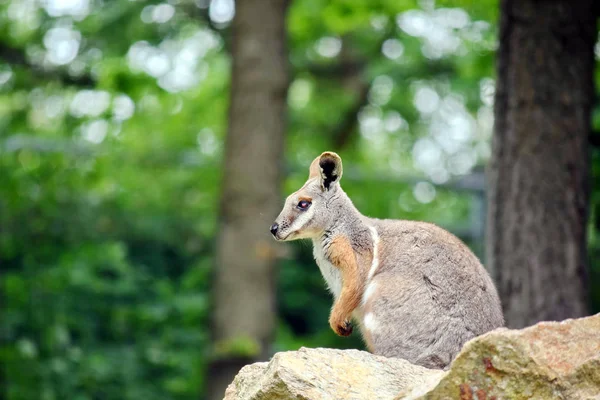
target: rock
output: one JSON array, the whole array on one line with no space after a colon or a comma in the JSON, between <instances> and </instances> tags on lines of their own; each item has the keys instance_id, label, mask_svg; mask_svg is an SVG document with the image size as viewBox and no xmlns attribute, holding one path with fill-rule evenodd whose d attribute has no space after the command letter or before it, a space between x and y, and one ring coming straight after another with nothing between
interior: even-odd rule
<instances>
[{"instance_id":1,"label":"rock","mask_svg":"<svg viewBox=\"0 0 600 400\"><path fill-rule=\"evenodd\" d=\"M472 400L531 399L573 399L600 400L600 314L591 317L554 322L545 322L520 330L498 329L469 341L456 358L447 372L427 369L400 359L390 359L355 350L309 349L277 353L269 363L257 363L244 367L226 391L225 400L342 399L444 400L449 399Z\"/></svg>"},{"instance_id":2,"label":"rock","mask_svg":"<svg viewBox=\"0 0 600 400\"><path fill-rule=\"evenodd\" d=\"M438 382L443 372L420 367L401 359L392 359L373 355L364 351L350 350L315 349L302 348L298 351L293 351L277 353L269 363L257 363L243 367L225 393L226 400L332 399L393 399L401 391L417 385L430 387Z\"/></svg>"},{"instance_id":3,"label":"rock","mask_svg":"<svg viewBox=\"0 0 600 400\"><path fill-rule=\"evenodd\" d=\"M593 399L600 400L600 314L586 318L571 319L560 322L543 322L521 330L498 329L474 339L467 343L452 364L449 371L434 389L422 398L435 400L440 399L483 400L502 399ZM401 395L397 399L412 398Z\"/></svg>"}]
</instances>

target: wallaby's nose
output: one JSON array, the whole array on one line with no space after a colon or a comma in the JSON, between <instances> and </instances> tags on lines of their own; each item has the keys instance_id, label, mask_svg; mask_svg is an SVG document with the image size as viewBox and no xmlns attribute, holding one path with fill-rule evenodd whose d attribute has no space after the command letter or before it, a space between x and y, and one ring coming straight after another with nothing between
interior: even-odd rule
<instances>
[{"instance_id":1,"label":"wallaby's nose","mask_svg":"<svg viewBox=\"0 0 600 400\"><path fill-rule=\"evenodd\" d=\"M270 228L270 233L271 231L272 235L275 235L276 234L279 227L278 223L274 223Z\"/></svg>"}]
</instances>

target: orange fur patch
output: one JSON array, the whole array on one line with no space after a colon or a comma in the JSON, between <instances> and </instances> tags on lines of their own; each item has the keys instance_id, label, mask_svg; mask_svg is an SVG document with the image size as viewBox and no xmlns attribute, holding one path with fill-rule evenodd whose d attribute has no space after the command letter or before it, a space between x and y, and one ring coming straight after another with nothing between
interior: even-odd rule
<instances>
[{"instance_id":1,"label":"orange fur patch","mask_svg":"<svg viewBox=\"0 0 600 400\"><path fill-rule=\"evenodd\" d=\"M339 334L337 327L344 326L345 321L349 321L354 310L358 308L361 302L365 281L365 270L359 266L359 255L355 253L348 239L343 236L337 236L332 239L329 248L329 258L332 264L340 270L342 281L342 290L333 307L330 318L330 323L335 332Z\"/></svg>"}]
</instances>

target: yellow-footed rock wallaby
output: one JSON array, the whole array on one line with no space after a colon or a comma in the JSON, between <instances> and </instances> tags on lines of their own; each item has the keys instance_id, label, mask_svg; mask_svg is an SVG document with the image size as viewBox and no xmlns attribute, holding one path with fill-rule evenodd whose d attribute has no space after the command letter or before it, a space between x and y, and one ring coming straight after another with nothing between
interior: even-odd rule
<instances>
[{"instance_id":1,"label":"yellow-footed rock wallaby","mask_svg":"<svg viewBox=\"0 0 600 400\"><path fill-rule=\"evenodd\" d=\"M415 364L431 368L446 369L466 341L504 324L501 306L494 284L477 258L464 243L448 232L430 223L401 220L384 220L365 217L357 210L339 184L342 174L342 160L335 152L324 152L311 163L307 183L288 197L283 209L270 229L276 240L312 239L315 259L330 290L335 298L329 321L331 327L338 335L347 336L352 332L351 318L357 321L368 349L374 354L405 359Z\"/></svg>"}]
</instances>

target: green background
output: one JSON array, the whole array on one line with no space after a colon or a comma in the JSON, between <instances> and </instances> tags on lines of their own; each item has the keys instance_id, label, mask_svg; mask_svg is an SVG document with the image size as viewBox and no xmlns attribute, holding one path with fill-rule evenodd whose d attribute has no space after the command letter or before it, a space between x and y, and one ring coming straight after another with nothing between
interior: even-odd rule
<instances>
[{"instance_id":1,"label":"green background","mask_svg":"<svg viewBox=\"0 0 600 400\"><path fill-rule=\"evenodd\" d=\"M7 399L107 399L188 399L202 397L204 369L209 355L210 279L214 261L224 136L226 132L231 63L229 52L232 0L180 0L167 2L115 0L26 1L12 0L0 4L0 254L2 307L0 361ZM287 21L292 79L288 96L289 126L286 137L287 176L285 194L297 189L306 178L310 161L324 150L336 150L344 157L344 188L361 211L368 216L428 220L454 231L483 258L484 189L480 177L490 153L498 8L496 1L293 0ZM327 322L331 301L307 243L293 243L288 257L280 262L278 322L274 351L311 347L363 347L357 335L345 340L332 334ZM594 188L589 231L593 308L600 311L599 189ZM592 149L594 180L600 174L600 151ZM350 125L350 140L338 145L344 122ZM351 62L359 72L339 72L338 64ZM594 109L594 128L600 129L600 112ZM354 88L366 85L366 99ZM265 215L265 230L274 217Z\"/></svg>"}]
</instances>

